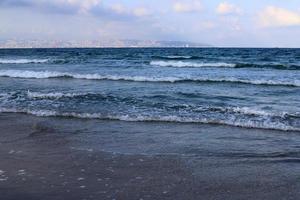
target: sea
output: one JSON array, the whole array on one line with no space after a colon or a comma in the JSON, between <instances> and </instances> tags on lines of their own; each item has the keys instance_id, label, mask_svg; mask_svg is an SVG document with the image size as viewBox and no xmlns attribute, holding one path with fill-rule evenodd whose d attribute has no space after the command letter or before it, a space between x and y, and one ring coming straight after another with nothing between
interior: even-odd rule
<instances>
[{"instance_id":1,"label":"sea","mask_svg":"<svg viewBox=\"0 0 300 200\"><path fill-rule=\"evenodd\" d=\"M50 117L73 118L116 121L177 123L177 125L190 123L201 124L221 125L251 129L269 129L288 132L300 132L300 49L261 48L82 48L62 49L0 49L0 113L20 113L42 117Z\"/></svg>"}]
</instances>

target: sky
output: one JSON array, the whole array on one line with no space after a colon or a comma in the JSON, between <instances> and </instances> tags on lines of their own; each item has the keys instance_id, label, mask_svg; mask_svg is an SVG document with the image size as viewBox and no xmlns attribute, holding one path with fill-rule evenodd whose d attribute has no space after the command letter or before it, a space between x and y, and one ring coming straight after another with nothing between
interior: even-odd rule
<instances>
[{"instance_id":1,"label":"sky","mask_svg":"<svg viewBox=\"0 0 300 200\"><path fill-rule=\"evenodd\" d=\"M158 40L199 42L223 47L300 47L300 0L180 0L0 0L0 39L21 39L28 40L32 39L51 40L97 40L120 39Z\"/></svg>"}]
</instances>

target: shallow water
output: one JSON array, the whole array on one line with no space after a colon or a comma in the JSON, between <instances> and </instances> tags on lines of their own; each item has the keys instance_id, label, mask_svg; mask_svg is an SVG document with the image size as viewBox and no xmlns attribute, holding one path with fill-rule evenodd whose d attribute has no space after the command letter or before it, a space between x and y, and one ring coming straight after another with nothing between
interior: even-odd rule
<instances>
[{"instance_id":1,"label":"shallow water","mask_svg":"<svg viewBox=\"0 0 300 200\"><path fill-rule=\"evenodd\" d=\"M250 129L229 126L191 123L129 122L108 120L67 118L63 117L37 117L32 115L18 114L0 114L0 135L0 152L1 158L0 179L0 194L6 199L73 199L109 199L113 198L130 199L140 198L149 199L254 199L296 199L299 195L299 149L300 135L296 133L270 130Z\"/></svg>"}]
</instances>

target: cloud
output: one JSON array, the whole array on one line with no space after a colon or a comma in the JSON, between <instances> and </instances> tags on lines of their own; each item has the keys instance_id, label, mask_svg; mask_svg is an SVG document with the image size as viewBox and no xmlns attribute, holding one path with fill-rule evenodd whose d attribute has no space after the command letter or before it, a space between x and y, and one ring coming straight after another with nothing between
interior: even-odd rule
<instances>
[{"instance_id":1,"label":"cloud","mask_svg":"<svg viewBox=\"0 0 300 200\"><path fill-rule=\"evenodd\" d=\"M78 9L79 12L86 12L92 8L98 6L99 6L102 1L103 0L53 0L52 2L55 4L63 6L72 6Z\"/></svg>"},{"instance_id":2,"label":"cloud","mask_svg":"<svg viewBox=\"0 0 300 200\"><path fill-rule=\"evenodd\" d=\"M77 13L86 13L90 10L96 7L101 7L102 0L50 0L52 1L44 0L0 0L0 5L2 5L8 7L21 7L34 8L40 11L44 11L56 13L66 13L64 14L70 13L68 14Z\"/></svg>"},{"instance_id":3,"label":"cloud","mask_svg":"<svg viewBox=\"0 0 300 200\"><path fill-rule=\"evenodd\" d=\"M147 9L143 7L138 7L134 9L133 10L133 14L138 17L140 17L150 15L150 11Z\"/></svg>"},{"instance_id":4,"label":"cloud","mask_svg":"<svg viewBox=\"0 0 300 200\"><path fill-rule=\"evenodd\" d=\"M185 13L196 12L200 12L202 9L202 5L200 1L198 0L193 0L195 1L187 2L175 2L173 6L173 10L178 13Z\"/></svg>"},{"instance_id":5,"label":"cloud","mask_svg":"<svg viewBox=\"0 0 300 200\"><path fill-rule=\"evenodd\" d=\"M242 10L237 6L233 4L231 4L227 2L223 2L219 4L216 9L217 14L223 15L236 14L241 14L242 12Z\"/></svg>"},{"instance_id":6,"label":"cloud","mask_svg":"<svg viewBox=\"0 0 300 200\"><path fill-rule=\"evenodd\" d=\"M279 27L296 26L300 26L300 14L296 12L290 11L289 10L273 6L267 6L259 15L260 25L262 25L264 27Z\"/></svg>"},{"instance_id":7,"label":"cloud","mask_svg":"<svg viewBox=\"0 0 300 200\"><path fill-rule=\"evenodd\" d=\"M111 10L119 14L123 14L126 13L126 8L121 4L115 4L111 5Z\"/></svg>"},{"instance_id":8,"label":"cloud","mask_svg":"<svg viewBox=\"0 0 300 200\"><path fill-rule=\"evenodd\" d=\"M65 6L70 6L76 8L74 7L81 9L89 9L100 4L103 1L101 0L54 0L50 1L46 0L1 0L0 3L1 4L7 6L32 6L34 5L39 6L46 5Z\"/></svg>"},{"instance_id":9,"label":"cloud","mask_svg":"<svg viewBox=\"0 0 300 200\"><path fill-rule=\"evenodd\" d=\"M126 16L129 17L142 17L150 15L152 13L146 8L142 7L128 8L121 4L114 4L110 6L111 11L120 15Z\"/></svg>"},{"instance_id":10,"label":"cloud","mask_svg":"<svg viewBox=\"0 0 300 200\"><path fill-rule=\"evenodd\" d=\"M84 14L90 15L96 17L109 19L119 21L129 21L137 19L141 17L147 16L151 14L149 10L143 7L136 7L130 8L126 7L122 4L116 3L118 4L107 5L103 4L103 0L50 0L52 1L44 0L0 0L0 5L8 7L23 7L32 10L38 11L42 13L67 14L71 15Z\"/></svg>"}]
</instances>

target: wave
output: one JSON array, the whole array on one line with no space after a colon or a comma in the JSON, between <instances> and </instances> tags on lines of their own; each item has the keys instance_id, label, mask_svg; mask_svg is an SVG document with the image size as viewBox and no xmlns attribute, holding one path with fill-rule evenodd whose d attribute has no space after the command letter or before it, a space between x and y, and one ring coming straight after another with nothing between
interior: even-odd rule
<instances>
[{"instance_id":1,"label":"wave","mask_svg":"<svg viewBox=\"0 0 300 200\"><path fill-rule=\"evenodd\" d=\"M28 91L27 94L28 97L34 99L54 99L67 98L82 97L90 95L93 95L93 93L70 93L54 92L46 93L34 92Z\"/></svg>"},{"instance_id":2,"label":"wave","mask_svg":"<svg viewBox=\"0 0 300 200\"><path fill-rule=\"evenodd\" d=\"M261 85L278 86L285 86L296 87L300 87L300 80L289 81L271 80L263 80L265 79L259 80L250 80L234 78L230 78L226 79L210 79L206 81L213 82L224 82L239 83L244 84Z\"/></svg>"},{"instance_id":3,"label":"wave","mask_svg":"<svg viewBox=\"0 0 300 200\"><path fill-rule=\"evenodd\" d=\"M170 57L170 60L166 61L160 60L152 61L151 60L150 65L164 67L191 68L211 67L238 68L250 68L267 69L288 70L300 70L300 65L295 64L291 64L271 63L262 63L264 64L256 63L228 63L222 62L208 63L195 62L183 61L176 61L176 59L171 59Z\"/></svg>"},{"instance_id":4,"label":"wave","mask_svg":"<svg viewBox=\"0 0 300 200\"><path fill-rule=\"evenodd\" d=\"M233 114L235 115L240 114L244 116L268 117L285 119L290 118L300 118L300 113L276 112L262 110L254 107L224 107L198 106L186 104L182 104L178 105L164 105L164 108L168 107L168 108L177 110L182 109L187 111L199 113L200 112L205 113L210 112L226 114ZM136 103L138 99L131 97L121 96L117 95L117 96L110 94L105 94L86 92L73 93L63 92L47 92L49 93L35 92L27 91L26 96L31 99L52 99L71 98L69 99L78 98L83 98L85 99L98 97L107 100L118 100L124 102L127 100L133 101ZM22 95L21 93L17 93L0 93L0 98L9 98L13 96L17 97L21 97ZM155 95L151 96L147 95L142 98L168 98L164 95Z\"/></svg>"},{"instance_id":5,"label":"wave","mask_svg":"<svg viewBox=\"0 0 300 200\"><path fill-rule=\"evenodd\" d=\"M22 78L35 79L60 78L86 79L89 80L102 80L123 81L146 82L167 82L171 83L182 82L213 82L217 83L221 82L247 84L259 85L282 86L300 87L300 80L283 81L279 80L268 80L270 79L252 80L244 79L232 77L219 78L201 77L158 77L136 76L109 75L93 74L82 74L61 72L47 71L34 71L12 70L0 70L0 77Z\"/></svg>"},{"instance_id":6,"label":"wave","mask_svg":"<svg viewBox=\"0 0 300 200\"><path fill-rule=\"evenodd\" d=\"M62 72L46 71L32 71L12 70L0 70L0 77L22 78L35 79L59 78L67 78L82 79L95 80L99 80L126 81L147 82L174 82L182 80L181 78L173 77L156 77L134 76L125 76L111 75L89 74L66 73Z\"/></svg>"},{"instance_id":7,"label":"wave","mask_svg":"<svg viewBox=\"0 0 300 200\"><path fill-rule=\"evenodd\" d=\"M0 100L6 100L12 96L11 94L7 93L0 93Z\"/></svg>"},{"instance_id":8,"label":"wave","mask_svg":"<svg viewBox=\"0 0 300 200\"><path fill-rule=\"evenodd\" d=\"M186 104L182 104L176 105L177 104L167 105L167 104L162 107L164 108L188 111L194 113L206 113L211 112L215 113L230 114L248 116L265 117L280 118L284 119L291 118L300 118L300 112L293 113L283 112L277 112L261 110L254 107L233 107L199 106ZM137 103L138 98L107 94L103 93L103 94L98 93L84 92L73 93L63 92L46 92L48 93L26 91L25 95L30 99L51 99L55 100L65 98L70 98L70 100L78 98L82 98L86 99L98 97L107 100L105 101L112 100L118 100L124 102L127 100L133 101ZM0 93L0 98L7 99L12 97L19 98L24 97L24 93L20 92L14 92L12 93ZM142 98L165 98L168 96L162 95L147 95Z\"/></svg>"},{"instance_id":9,"label":"wave","mask_svg":"<svg viewBox=\"0 0 300 200\"><path fill-rule=\"evenodd\" d=\"M237 64L236 64L235 68L259 68L264 69L262 68L269 69L286 70L300 70L300 65L292 64L283 64L277 63L279 64L273 63L258 64L254 63L239 63Z\"/></svg>"},{"instance_id":10,"label":"wave","mask_svg":"<svg viewBox=\"0 0 300 200\"><path fill-rule=\"evenodd\" d=\"M152 61L151 60L150 65L156 66L167 67L175 67L180 68L187 67L198 68L205 67L235 67L235 64L225 63L220 62L216 63L201 63L193 62L175 61Z\"/></svg>"},{"instance_id":11,"label":"wave","mask_svg":"<svg viewBox=\"0 0 300 200\"><path fill-rule=\"evenodd\" d=\"M85 119L115 120L134 122L165 122L188 123L216 124L222 125L226 125L238 127L249 128L268 129L286 131L300 131L300 128L287 125L283 123L278 123L277 121L273 122L269 120L263 120L258 121L249 119L245 120L235 118L234 120L230 118L226 120L222 119L211 119L203 117L204 118L197 118L176 116L172 115L158 116L152 116L140 114L138 115L105 114L99 113L86 113L66 112L62 112L47 110L39 110L19 109L21 110L14 109L0 108L0 113L18 113L29 114L41 117L67 117Z\"/></svg>"},{"instance_id":12,"label":"wave","mask_svg":"<svg viewBox=\"0 0 300 200\"><path fill-rule=\"evenodd\" d=\"M201 57L195 56L179 55L171 55L169 56L152 56L152 58L156 59L171 60L184 60L188 59L192 60L193 59L201 59Z\"/></svg>"},{"instance_id":13,"label":"wave","mask_svg":"<svg viewBox=\"0 0 300 200\"><path fill-rule=\"evenodd\" d=\"M0 59L0 64L23 64L38 63L45 63L49 61L49 59Z\"/></svg>"}]
</instances>

